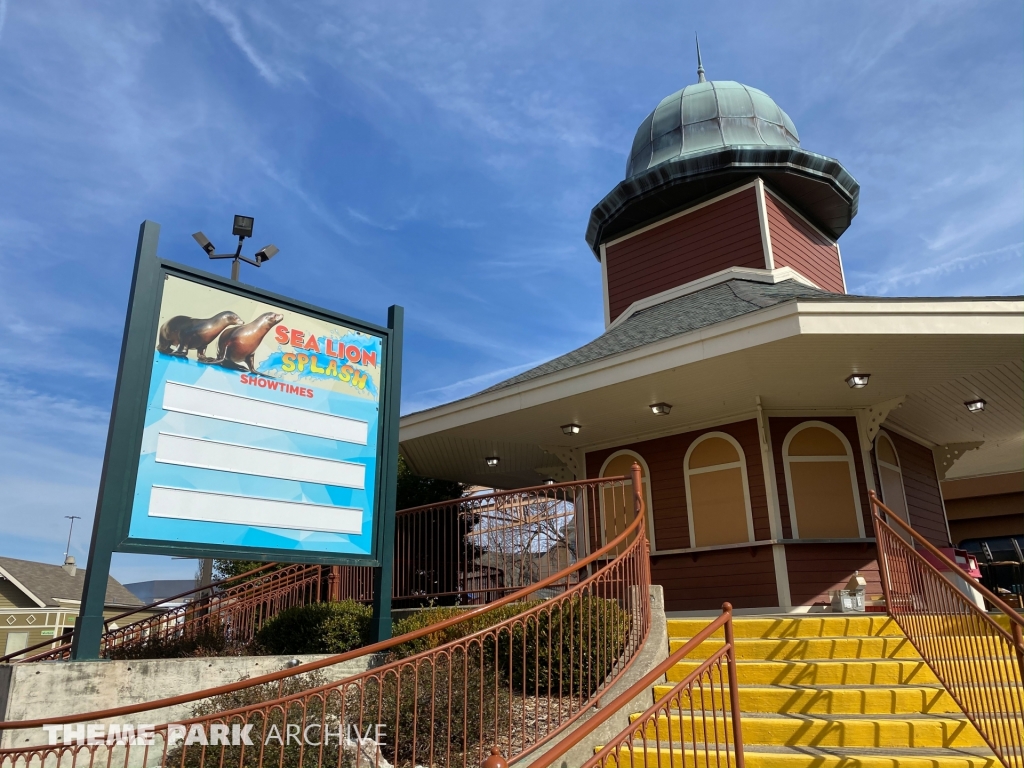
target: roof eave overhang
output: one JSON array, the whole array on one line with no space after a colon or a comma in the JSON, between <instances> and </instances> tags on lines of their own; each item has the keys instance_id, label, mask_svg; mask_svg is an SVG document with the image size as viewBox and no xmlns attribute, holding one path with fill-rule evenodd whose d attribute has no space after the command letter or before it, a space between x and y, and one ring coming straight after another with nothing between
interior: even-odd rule
<instances>
[{"instance_id":1,"label":"roof eave overhang","mask_svg":"<svg viewBox=\"0 0 1024 768\"><path fill-rule=\"evenodd\" d=\"M797 300L752 312L726 321L522 382L405 416L400 422L400 442L420 438L640 377L800 335L852 335L905 336L938 335L960 336L1009 335L1024 336L1021 320L1024 315L1024 300L992 300L820 301Z\"/></svg>"},{"instance_id":2,"label":"roof eave overhang","mask_svg":"<svg viewBox=\"0 0 1024 768\"><path fill-rule=\"evenodd\" d=\"M730 187L751 176L760 176L795 204L828 234L838 239L849 226L857 212L860 185L838 160L794 147L727 147L721 149L662 162L643 173L621 182L592 210L585 238L595 255L599 254L600 244L625 234Z\"/></svg>"},{"instance_id":3,"label":"roof eave overhang","mask_svg":"<svg viewBox=\"0 0 1024 768\"><path fill-rule=\"evenodd\" d=\"M46 608L48 605L6 570L2 567L0 567L0 576L4 577L24 593L28 597L32 600L41 608Z\"/></svg>"}]
</instances>

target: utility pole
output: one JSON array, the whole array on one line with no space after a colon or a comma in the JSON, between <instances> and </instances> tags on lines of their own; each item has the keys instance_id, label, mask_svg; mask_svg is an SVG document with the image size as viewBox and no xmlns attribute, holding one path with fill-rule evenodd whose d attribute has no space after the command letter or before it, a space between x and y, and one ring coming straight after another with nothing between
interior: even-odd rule
<instances>
[{"instance_id":1,"label":"utility pole","mask_svg":"<svg viewBox=\"0 0 1024 768\"><path fill-rule=\"evenodd\" d=\"M76 515L64 515L65 519L69 519L71 521L70 523L69 534L65 553L65 563L70 551L70 543L72 535L74 522L77 519L81 519L81 517Z\"/></svg>"}]
</instances>

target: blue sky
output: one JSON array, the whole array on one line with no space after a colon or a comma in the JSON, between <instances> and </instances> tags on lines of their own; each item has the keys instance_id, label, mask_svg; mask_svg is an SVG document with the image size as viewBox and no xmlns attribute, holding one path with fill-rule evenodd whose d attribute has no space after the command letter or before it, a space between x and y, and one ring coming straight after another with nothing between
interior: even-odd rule
<instances>
[{"instance_id":1,"label":"blue sky","mask_svg":"<svg viewBox=\"0 0 1024 768\"><path fill-rule=\"evenodd\" d=\"M590 209L621 179L635 128L662 97L695 80L692 38L699 31L708 78L738 80L768 92L794 119L805 148L839 158L861 184L860 213L841 242L850 292L890 295L1024 294L1024 5L1018 2L589 2L294 2L203 0L71 3L43 0L0 0L0 350L6 363L0 370L0 554L59 563L67 534L66 514L79 514L70 552L85 562L139 221L149 218L162 224L161 256L209 269L189 234L201 228L222 248L229 246L232 213L255 216L255 246L274 241L282 252L265 270L244 270L244 281L380 323L393 302L408 310L403 409L405 413L463 396L590 340L602 331L599 267L582 239ZM123 581L190 576L195 563L118 555L112 573Z\"/></svg>"}]
</instances>

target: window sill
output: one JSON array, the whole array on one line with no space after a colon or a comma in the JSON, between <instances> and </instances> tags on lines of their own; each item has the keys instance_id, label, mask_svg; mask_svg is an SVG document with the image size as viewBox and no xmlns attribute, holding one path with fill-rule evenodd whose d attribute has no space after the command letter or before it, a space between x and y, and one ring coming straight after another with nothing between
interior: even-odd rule
<instances>
[{"instance_id":1,"label":"window sill","mask_svg":"<svg viewBox=\"0 0 1024 768\"><path fill-rule=\"evenodd\" d=\"M714 551L766 546L777 542L773 540L758 540L754 541L744 542L730 544L715 545L700 547L659 550L652 550L650 554L654 556L697 553Z\"/></svg>"},{"instance_id":2,"label":"window sill","mask_svg":"<svg viewBox=\"0 0 1024 768\"><path fill-rule=\"evenodd\" d=\"M875 538L837 538L835 539L778 539L760 540L730 544L714 545L701 547L654 550L650 553L652 557L656 556L699 553L706 552L767 546L775 544L795 545L802 544L872 544L876 542Z\"/></svg>"}]
</instances>

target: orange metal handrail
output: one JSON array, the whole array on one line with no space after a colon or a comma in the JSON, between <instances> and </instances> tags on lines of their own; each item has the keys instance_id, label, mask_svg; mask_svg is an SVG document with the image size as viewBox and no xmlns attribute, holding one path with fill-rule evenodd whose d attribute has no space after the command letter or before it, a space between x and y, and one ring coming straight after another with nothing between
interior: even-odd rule
<instances>
[{"instance_id":1,"label":"orange metal handrail","mask_svg":"<svg viewBox=\"0 0 1024 768\"><path fill-rule=\"evenodd\" d=\"M634 520L615 538L596 551L564 569L522 589L517 593L503 597L492 603L468 610L461 614L412 632L356 649L242 681L143 703L90 712L20 721L0 722L0 730L40 727L44 724L60 725L113 718L202 700L315 671L366 656L373 656L388 651L397 646L443 631L461 623L469 621L523 599L535 592L566 581L570 573L586 568L600 560L635 535L644 515L638 513ZM612 477L590 482L608 487L621 486L626 477ZM638 494L636 503L643 506L643 501ZM634 464L636 474L640 468Z\"/></svg>"},{"instance_id":2,"label":"orange metal handrail","mask_svg":"<svg viewBox=\"0 0 1024 768\"><path fill-rule=\"evenodd\" d=\"M595 481L571 481L509 491L500 491L429 504L397 511L396 524L393 599L402 604L420 605L433 600L475 604L492 602L574 562L587 547L583 527L596 530L596 513L600 506L599 489L624 478L606 478ZM184 593L107 620L100 655L133 653L141 645L198 634L208 628L229 633L232 644L247 643L262 623L279 609L322 599L367 601L372 598L372 567L356 566L325 568L327 589L320 592L321 573L313 566L268 564L229 581L241 585L206 598L110 631L112 622L184 596L227 584L228 580ZM19 663L68 658L72 632L14 653ZM300 568L302 586L287 581ZM281 568L260 578L261 570ZM46 648L32 657L25 652ZM268 578L275 586L263 587Z\"/></svg>"},{"instance_id":3,"label":"orange metal handrail","mask_svg":"<svg viewBox=\"0 0 1024 768\"><path fill-rule=\"evenodd\" d=\"M872 491L870 495L884 598L890 614L1006 768L1024 768L1024 618L886 507ZM902 532L962 581L965 588L973 589L1008 620L1010 631L1005 629L920 552L892 525L894 521Z\"/></svg>"},{"instance_id":4,"label":"orange metal handrail","mask_svg":"<svg viewBox=\"0 0 1024 768\"><path fill-rule=\"evenodd\" d=\"M572 749L580 744L632 700L646 691L719 629L724 627L725 643L584 763L582 768L594 768L607 765L646 766L653 756L653 766L688 764L686 752L692 753L693 764L734 766L744 768L744 759L731 605L724 602L721 615L612 701L604 705L601 713L593 717L535 762L536 768L551 768ZM671 717L676 716L683 722L684 697L689 704L691 735L690 750L686 749L687 742L682 733L673 733ZM656 735L658 718L666 718L668 725L668 738L663 740L656 737L652 755L647 743L653 726ZM722 660L726 665L726 678L722 677ZM730 708L727 720L724 707L727 700ZM705 738L704 742L696 742L698 732ZM712 715L709 733L707 719L709 711ZM733 745L730 751L730 730ZM714 674L718 672L717 688ZM719 735L725 744L719 744Z\"/></svg>"},{"instance_id":5,"label":"orange metal handrail","mask_svg":"<svg viewBox=\"0 0 1024 768\"><path fill-rule=\"evenodd\" d=\"M334 751L321 745L288 756L288 762L347 765L354 748L358 765L381 765L385 748L395 764L479 765L486 744L497 743L521 757L555 737L598 702L615 680L630 666L650 633L649 571L642 498L633 492L634 518L615 539L581 560L494 603L382 643L238 683L148 703L62 717L0 723L0 731L101 720L209 699L183 726L201 725L206 728L253 725L292 728L337 728L349 722L362 733L365 722L380 722L388 706L396 720L390 722L389 745L340 742ZM267 747L267 741L247 752L226 746L174 746L169 725L156 727L157 749L70 744L0 750L0 767L57 762L67 755L76 766L109 764L112 759L120 765L244 765L281 764L291 746ZM507 607L541 590L572 583L561 596L545 600L489 627L404 659L398 647ZM350 678L307 688L302 675L346 660L389 650L392 661ZM245 697L244 706L227 707L213 697L235 693ZM626 485L622 478L593 481L600 486L625 493ZM634 466L632 488L639 489L639 467ZM583 578L569 579L571 572L589 571ZM301 690L284 696L286 684Z\"/></svg>"},{"instance_id":6,"label":"orange metal handrail","mask_svg":"<svg viewBox=\"0 0 1024 768\"><path fill-rule=\"evenodd\" d=\"M181 598L198 593L209 591L233 582L242 582L261 572L276 566L276 563L267 563L242 574L213 582L204 586L199 586L139 607L134 608L104 620L104 631L109 631L110 624L133 615L157 609ZM0 663L16 661L20 663L47 659L59 652L63 656L70 651L74 629L65 632L60 635L0 657ZM51 646L46 652L23 658L26 653L30 651L44 648ZM59 646L53 646L53 644L63 640L69 641Z\"/></svg>"}]
</instances>

